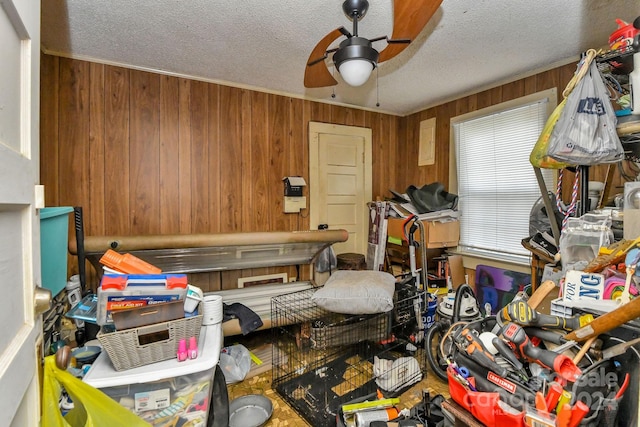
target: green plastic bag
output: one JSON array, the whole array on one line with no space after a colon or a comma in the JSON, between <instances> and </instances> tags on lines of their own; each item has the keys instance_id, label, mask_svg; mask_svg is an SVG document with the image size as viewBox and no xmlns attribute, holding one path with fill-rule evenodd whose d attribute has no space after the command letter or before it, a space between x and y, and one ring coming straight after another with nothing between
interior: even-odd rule
<instances>
[{"instance_id":1,"label":"green plastic bag","mask_svg":"<svg viewBox=\"0 0 640 427\"><path fill-rule=\"evenodd\" d=\"M44 364L44 378L42 402L42 427L109 427L121 425L130 427L149 426L146 422L113 400L101 391L83 382L66 371L56 367L55 355L45 357ZM74 402L74 408L63 417L58 404L63 386Z\"/></svg>"},{"instance_id":2,"label":"green plastic bag","mask_svg":"<svg viewBox=\"0 0 640 427\"><path fill-rule=\"evenodd\" d=\"M566 163L560 162L547 155L549 144L549 140L556 124L566 104L566 97L554 110L550 117L548 119L530 155L530 163L535 167L546 169L562 169L570 166Z\"/></svg>"}]
</instances>

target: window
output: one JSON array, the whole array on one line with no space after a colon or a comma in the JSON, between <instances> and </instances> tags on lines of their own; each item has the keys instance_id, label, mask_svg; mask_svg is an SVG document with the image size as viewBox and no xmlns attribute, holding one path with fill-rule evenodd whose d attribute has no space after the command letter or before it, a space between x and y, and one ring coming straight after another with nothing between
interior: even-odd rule
<instances>
[{"instance_id":1,"label":"window","mask_svg":"<svg viewBox=\"0 0 640 427\"><path fill-rule=\"evenodd\" d=\"M549 90L451 119L452 127L457 176L457 193L459 197L460 225L461 230L459 248L463 252L514 262L528 263L529 252L520 244L522 239L529 236L529 219L532 207L541 194L529 156L556 102L555 90ZM553 181L553 171L543 169L543 175L549 189Z\"/></svg>"}]
</instances>

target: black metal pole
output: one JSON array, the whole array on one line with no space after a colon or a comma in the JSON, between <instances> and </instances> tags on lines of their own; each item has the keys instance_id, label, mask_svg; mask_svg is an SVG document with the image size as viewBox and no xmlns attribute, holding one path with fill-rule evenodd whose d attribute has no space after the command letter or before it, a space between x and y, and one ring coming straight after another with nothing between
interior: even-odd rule
<instances>
[{"instance_id":1,"label":"black metal pole","mask_svg":"<svg viewBox=\"0 0 640 427\"><path fill-rule=\"evenodd\" d=\"M74 207L74 217L76 240L77 252L79 275L82 293L87 289L86 284L85 252L84 249L84 239L83 218L82 207Z\"/></svg>"},{"instance_id":2,"label":"black metal pole","mask_svg":"<svg viewBox=\"0 0 640 427\"><path fill-rule=\"evenodd\" d=\"M589 191L588 187L589 179L589 166L582 165L577 167L580 172L580 199L580 209L577 215L579 217L585 214L589 209Z\"/></svg>"}]
</instances>

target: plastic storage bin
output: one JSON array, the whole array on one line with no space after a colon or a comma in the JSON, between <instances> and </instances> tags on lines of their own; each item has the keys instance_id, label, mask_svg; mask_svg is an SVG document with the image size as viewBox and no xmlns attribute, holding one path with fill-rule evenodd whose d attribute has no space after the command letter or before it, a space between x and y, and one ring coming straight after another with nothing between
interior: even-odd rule
<instances>
[{"instance_id":1,"label":"plastic storage bin","mask_svg":"<svg viewBox=\"0 0 640 427\"><path fill-rule=\"evenodd\" d=\"M40 230L41 252L41 270L42 286L50 290L54 297L66 286L67 280L68 214L74 211L72 207L52 207L40 209Z\"/></svg>"},{"instance_id":2,"label":"plastic storage bin","mask_svg":"<svg viewBox=\"0 0 640 427\"><path fill-rule=\"evenodd\" d=\"M198 344L198 358L179 362L175 359L151 364L120 372L115 370L107 354L103 351L82 380L99 389L143 419L153 424L173 425L169 422L180 418L190 421L190 425L203 427L207 425L208 412L210 408L212 384L223 341L221 324L202 327Z\"/></svg>"},{"instance_id":3,"label":"plastic storage bin","mask_svg":"<svg viewBox=\"0 0 640 427\"><path fill-rule=\"evenodd\" d=\"M187 274L130 275L105 274L98 289L98 300L97 323L101 325L113 323L111 314L113 311L144 307L159 303L176 301L185 299L187 291Z\"/></svg>"}]
</instances>

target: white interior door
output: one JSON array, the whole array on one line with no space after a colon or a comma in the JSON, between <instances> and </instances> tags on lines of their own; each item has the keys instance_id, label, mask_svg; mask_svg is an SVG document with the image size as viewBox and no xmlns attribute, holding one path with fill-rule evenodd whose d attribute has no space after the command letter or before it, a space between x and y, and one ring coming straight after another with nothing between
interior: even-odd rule
<instances>
[{"instance_id":1,"label":"white interior door","mask_svg":"<svg viewBox=\"0 0 640 427\"><path fill-rule=\"evenodd\" d=\"M0 305L0 388L2 395L0 402L0 426L37 426L39 421L39 380L37 375L41 352L41 316L35 314L36 284L40 284L39 223L36 208L36 189L39 179L39 71L40 49L40 2L35 0L0 0L0 232L0 277L2 293Z\"/></svg>"},{"instance_id":2,"label":"white interior door","mask_svg":"<svg viewBox=\"0 0 640 427\"><path fill-rule=\"evenodd\" d=\"M368 234L368 211L367 203L371 201L372 193L371 157L372 143L371 129L311 122L310 127L310 225L313 230L320 224L327 224L332 229L346 229L350 235L346 242L335 244L334 249L337 254L348 252L366 254Z\"/></svg>"}]
</instances>

